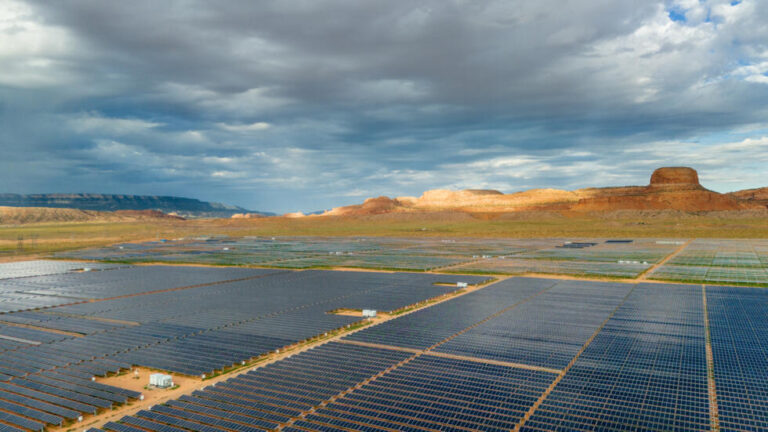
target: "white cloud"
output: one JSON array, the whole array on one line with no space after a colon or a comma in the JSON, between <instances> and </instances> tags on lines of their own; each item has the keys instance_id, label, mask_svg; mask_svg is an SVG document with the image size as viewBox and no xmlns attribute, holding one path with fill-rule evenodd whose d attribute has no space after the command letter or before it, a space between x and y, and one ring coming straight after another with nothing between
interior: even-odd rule
<instances>
[{"instance_id":1,"label":"white cloud","mask_svg":"<svg viewBox=\"0 0 768 432\"><path fill-rule=\"evenodd\" d=\"M273 112L288 105L290 101L284 97L273 95L269 89L257 87L238 92L225 92L212 90L202 85L183 84L174 82L168 82L159 85L158 91L154 98L161 100L169 100L178 103L197 106L199 108L238 117L251 117Z\"/></svg>"},{"instance_id":2,"label":"white cloud","mask_svg":"<svg viewBox=\"0 0 768 432\"><path fill-rule=\"evenodd\" d=\"M768 84L768 76L763 74L764 75L751 75L745 78L745 81L751 82L755 83Z\"/></svg>"},{"instance_id":3,"label":"white cloud","mask_svg":"<svg viewBox=\"0 0 768 432\"><path fill-rule=\"evenodd\" d=\"M144 152L140 149L134 146L116 141L112 140L96 140L93 152L97 158L110 160L113 159L123 159L138 160L145 156Z\"/></svg>"},{"instance_id":4,"label":"white cloud","mask_svg":"<svg viewBox=\"0 0 768 432\"><path fill-rule=\"evenodd\" d=\"M232 132L244 133L251 132L256 132L265 130L270 128L271 124L264 122L255 122L248 124L236 124L218 123L217 126L225 130Z\"/></svg>"},{"instance_id":5,"label":"white cloud","mask_svg":"<svg viewBox=\"0 0 768 432\"><path fill-rule=\"evenodd\" d=\"M245 173L221 170L219 171L215 171L211 173L211 177L227 179L233 179L240 178L244 177Z\"/></svg>"},{"instance_id":6,"label":"white cloud","mask_svg":"<svg viewBox=\"0 0 768 432\"><path fill-rule=\"evenodd\" d=\"M67 29L43 23L35 14L32 8L22 2L14 0L5 0L0 3L0 66L0 84L24 88L33 88L59 86L73 83L76 77L70 66L69 59L80 54L77 50L78 44Z\"/></svg>"},{"instance_id":7,"label":"white cloud","mask_svg":"<svg viewBox=\"0 0 768 432\"><path fill-rule=\"evenodd\" d=\"M90 133L116 135L121 135L141 133L164 125L163 123L155 122L134 118L119 118L105 117L98 113L93 112L91 113L85 113L64 119L74 131L78 133Z\"/></svg>"}]
</instances>

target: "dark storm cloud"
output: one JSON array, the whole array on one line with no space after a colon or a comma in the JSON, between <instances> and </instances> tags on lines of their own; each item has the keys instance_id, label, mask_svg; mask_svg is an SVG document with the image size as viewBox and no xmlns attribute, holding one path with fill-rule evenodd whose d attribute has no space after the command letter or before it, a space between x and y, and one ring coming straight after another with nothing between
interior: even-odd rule
<instances>
[{"instance_id":1,"label":"dark storm cloud","mask_svg":"<svg viewBox=\"0 0 768 432\"><path fill-rule=\"evenodd\" d=\"M191 195L268 210L312 210L356 201L365 196L416 194L433 187L490 187L508 191L537 186L571 187L646 182L650 169L663 164L694 164L715 188L755 186L765 171L757 162L766 159L768 80L768 7L755 0L732 5L726 1L639 2L603 0L573 2L445 1L180 1L158 2L28 1L7 1L0 20L0 138L5 157L0 162L0 185L15 192L84 191ZM735 181L722 171L725 163L744 173Z\"/></svg>"}]
</instances>

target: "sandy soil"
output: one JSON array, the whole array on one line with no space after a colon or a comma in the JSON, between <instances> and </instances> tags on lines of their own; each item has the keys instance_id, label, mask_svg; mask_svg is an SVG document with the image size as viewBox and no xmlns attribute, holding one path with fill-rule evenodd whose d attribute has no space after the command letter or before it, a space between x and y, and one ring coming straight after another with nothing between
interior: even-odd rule
<instances>
[{"instance_id":1,"label":"sandy soil","mask_svg":"<svg viewBox=\"0 0 768 432\"><path fill-rule=\"evenodd\" d=\"M332 312L332 313L337 315L357 317L362 317L362 310L346 309L340 309ZM377 318L386 319L391 317L388 313L377 311Z\"/></svg>"}]
</instances>

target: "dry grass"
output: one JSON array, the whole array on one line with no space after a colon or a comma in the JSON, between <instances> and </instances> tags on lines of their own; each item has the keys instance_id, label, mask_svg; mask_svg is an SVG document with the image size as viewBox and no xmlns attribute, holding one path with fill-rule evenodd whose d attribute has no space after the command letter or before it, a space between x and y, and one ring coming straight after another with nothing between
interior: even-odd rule
<instances>
[{"instance_id":1,"label":"dry grass","mask_svg":"<svg viewBox=\"0 0 768 432\"><path fill-rule=\"evenodd\" d=\"M531 213L491 215L471 215L464 213L396 214L352 218L338 217L235 219L224 219L173 221L49 223L8 226L0 226L0 259L46 255L53 252L132 241L144 241L206 235L255 236L329 236L468 237L546 238L559 237L580 238L613 237L648 238L768 238L768 212L719 212L695 214L674 212L616 212L601 215L549 213Z\"/></svg>"}]
</instances>

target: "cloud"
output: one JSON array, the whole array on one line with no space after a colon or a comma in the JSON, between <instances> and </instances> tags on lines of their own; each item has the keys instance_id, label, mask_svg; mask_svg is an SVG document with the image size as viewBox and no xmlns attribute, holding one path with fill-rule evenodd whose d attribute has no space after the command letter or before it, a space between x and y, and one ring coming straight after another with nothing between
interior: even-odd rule
<instances>
[{"instance_id":1,"label":"cloud","mask_svg":"<svg viewBox=\"0 0 768 432\"><path fill-rule=\"evenodd\" d=\"M65 119L73 131L77 133L103 133L113 135L121 135L145 132L149 130L164 125L161 123L153 122L140 119L122 118L111 118L105 117L96 113L88 113Z\"/></svg>"},{"instance_id":2,"label":"cloud","mask_svg":"<svg viewBox=\"0 0 768 432\"><path fill-rule=\"evenodd\" d=\"M249 124L234 124L218 123L218 126L223 129L232 132L241 132L245 133L252 132L262 131L270 128L272 126L266 122L256 122Z\"/></svg>"},{"instance_id":3,"label":"cloud","mask_svg":"<svg viewBox=\"0 0 768 432\"><path fill-rule=\"evenodd\" d=\"M70 61L79 56L72 35L66 28L48 24L39 20L30 6L16 0L7 0L0 4L0 74L0 85L30 88L49 87L71 83L73 79L72 65Z\"/></svg>"},{"instance_id":4,"label":"cloud","mask_svg":"<svg viewBox=\"0 0 768 432\"><path fill-rule=\"evenodd\" d=\"M12 192L83 191L188 195L266 210L312 210L356 202L361 191L375 195L415 195L434 187L487 187L507 191L546 186L568 188L646 182L651 169L663 164L695 165L715 188L763 186L768 88L768 5L763 1L687 0L620 2L605 0L511 2L500 0L355 1L319 0L311 2L288 0L208 2L185 0L103 3L87 0L60 2L8 0L0 4L0 182Z\"/></svg>"}]
</instances>

